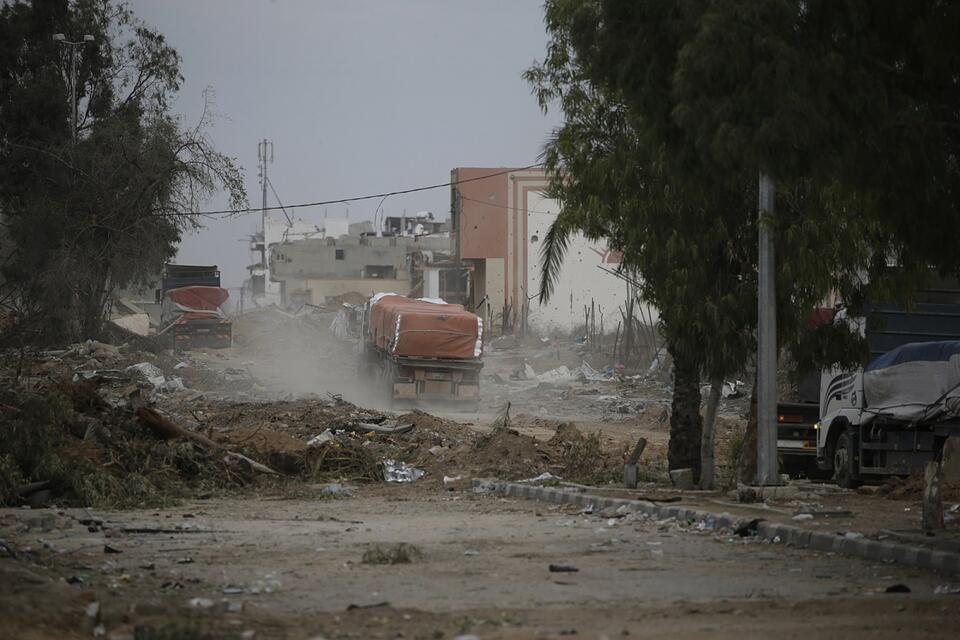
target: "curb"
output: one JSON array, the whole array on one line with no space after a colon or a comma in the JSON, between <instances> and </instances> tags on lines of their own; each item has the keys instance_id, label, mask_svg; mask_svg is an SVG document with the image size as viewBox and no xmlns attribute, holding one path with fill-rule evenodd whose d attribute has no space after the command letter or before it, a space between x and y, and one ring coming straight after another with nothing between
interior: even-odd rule
<instances>
[{"instance_id":1,"label":"curb","mask_svg":"<svg viewBox=\"0 0 960 640\"><path fill-rule=\"evenodd\" d=\"M863 558L869 560L895 563L953 574L960 574L960 554L886 541L877 541L864 538L848 538L829 533L809 530L789 525L761 521L757 527L757 536L768 541L799 547ZM634 511L661 518L673 517L680 521L691 523L712 519L717 528L733 528L747 520L726 512L717 513L630 499L597 496L520 483L473 479L473 488L488 488L503 496L525 498L560 504L571 504L583 507L591 506L596 509L628 507Z\"/></svg>"}]
</instances>

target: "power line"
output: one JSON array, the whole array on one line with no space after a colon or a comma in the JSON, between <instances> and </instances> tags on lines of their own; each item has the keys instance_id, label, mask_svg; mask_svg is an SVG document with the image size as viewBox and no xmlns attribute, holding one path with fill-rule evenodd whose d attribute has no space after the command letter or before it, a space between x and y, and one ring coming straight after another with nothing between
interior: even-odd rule
<instances>
[{"instance_id":1,"label":"power line","mask_svg":"<svg viewBox=\"0 0 960 640\"><path fill-rule=\"evenodd\" d=\"M507 205L502 205L497 203L487 202L473 198L460 195L460 199L488 206L507 210L524 211L530 213L554 216L558 216L559 213L529 209Z\"/></svg>"},{"instance_id":2,"label":"power line","mask_svg":"<svg viewBox=\"0 0 960 640\"><path fill-rule=\"evenodd\" d=\"M313 202L287 205L285 209L294 209L360 201L425 191L478 181L511 173L544 166L542 162L524 166L524 167L508 169L494 173L476 177L419 187L360 196ZM266 207L192 212L172 212L160 215L167 216L197 216L230 215L254 213L284 209L283 206Z\"/></svg>"}]
</instances>

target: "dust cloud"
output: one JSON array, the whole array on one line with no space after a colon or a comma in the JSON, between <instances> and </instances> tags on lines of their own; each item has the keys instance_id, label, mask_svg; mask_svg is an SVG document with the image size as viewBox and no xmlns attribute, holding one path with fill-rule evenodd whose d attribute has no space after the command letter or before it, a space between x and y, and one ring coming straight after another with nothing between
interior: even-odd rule
<instances>
[{"instance_id":1,"label":"dust cloud","mask_svg":"<svg viewBox=\"0 0 960 640\"><path fill-rule=\"evenodd\" d=\"M388 408L389 403L386 382L361 372L360 340L338 338L329 327L335 315L331 313L309 312L292 315L271 307L248 313L234 320L234 346L217 354L218 360L226 366L245 369L264 387L269 395L288 399L315 395L325 397L336 394L354 404L371 408Z\"/></svg>"}]
</instances>

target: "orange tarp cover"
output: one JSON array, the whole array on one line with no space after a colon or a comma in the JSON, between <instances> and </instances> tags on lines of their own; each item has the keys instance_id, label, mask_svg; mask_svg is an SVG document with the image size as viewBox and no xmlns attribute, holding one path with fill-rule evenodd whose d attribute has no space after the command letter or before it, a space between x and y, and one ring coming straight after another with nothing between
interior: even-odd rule
<instances>
[{"instance_id":1,"label":"orange tarp cover","mask_svg":"<svg viewBox=\"0 0 960 640\"><path fill-rule=\"evenodd\" d=\"M462 305L450 304L440 304L412 299L397 295L388 295L378 298L371 304L369 322L370 339L379 348L393 355L412 357L457 359L472 359L480 357L482 346L481 338L482 325L478 316L465 310Z\"/></svg>"}]
</instances>

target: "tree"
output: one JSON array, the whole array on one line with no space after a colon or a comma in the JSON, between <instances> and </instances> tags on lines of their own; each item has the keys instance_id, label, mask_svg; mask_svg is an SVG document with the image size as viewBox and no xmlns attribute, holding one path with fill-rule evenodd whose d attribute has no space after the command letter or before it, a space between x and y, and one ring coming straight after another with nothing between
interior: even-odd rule
<instances>
[{"instance_id":1,"label":"tree","mask_svg":"<svg viewBox=\"0 0 960 640\"><path fill-rule=\"evenodd\" d=\"M204 133L211 121L206 108L199 124L189 129L169 111L170 100L181 84L178 55L161 36L138 21L124 5L114 5L108 0L57 1L53 2L17 2L0 7L0 210L3 214L4 232L0 300L17 311L20 328L28 328L47 342L97 336L108 313L114 290L148 281L174 254L183 232L199 224L195 214L203 200L219 188L227 188L234 208L246 206L240 171L234 160L217 153ZM78 121L76 142L70 130L66 59L51 34L94 34L95 42L83 49L78 68Z\"/></svg>"},{"instance_id":2,"label":"tree","mask_svg":"<svg viewBox=\"0 0 960 640\"><path fill-rule=\"evenodd\" d=\"M544 109L557 101L566 119L544 153L555 195L564 205L544 247L544 296L571 232L607 238L643 276L646 297L661 309L665 335L677 360L671 435L671 468L691 460L699 416L701 370L715 383L748 361L756 319L756 177L761 166L779 181L775 234L778 259L778 322L781 343L801 353L797 361L846 364L862 355L861 343L851 339L842 351L829 353L809 344L801 329L808 312L831 290L852 301L863 300L869 289L918 284L921 267L930 262L948 268L960 263L955 252L943 257L943 242L906 229L905 202L928 203L936 220L955 230L960 223L952 198L956 152L949 144L957 114L946 112L957 82L936 63L937 78L918 91L916 69L900 78L921 32L946 48L947 36L929 23L952 13L935 2L887 16L858 2L792 2L785 0L710 2L642 2L551 0L546 3L546 24L551 37L545 62L526 72ZM941 182L934 190L918 175L910 181L890 139L908 147L905 157L917 159ZM940 137L912 131L920 112L938 113L946 125L927 118L924 131L938 127ZM887 264L892 255L900 265L897 279L890 279ZM879 94L889 100L881 107L873 103Z\"/></svg>"}]
</instances>

